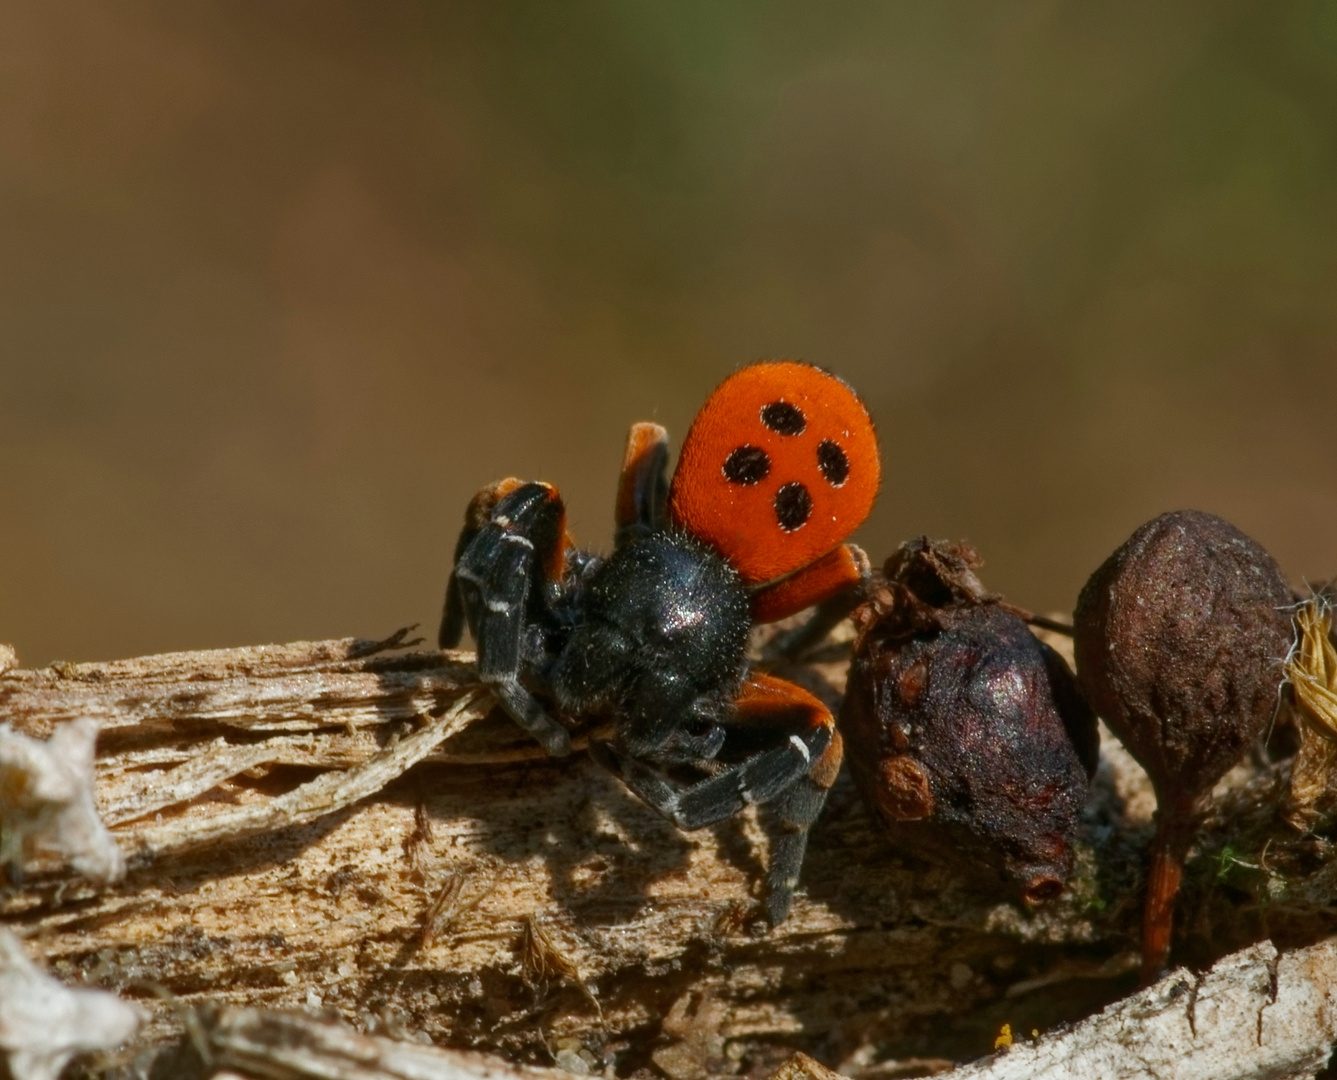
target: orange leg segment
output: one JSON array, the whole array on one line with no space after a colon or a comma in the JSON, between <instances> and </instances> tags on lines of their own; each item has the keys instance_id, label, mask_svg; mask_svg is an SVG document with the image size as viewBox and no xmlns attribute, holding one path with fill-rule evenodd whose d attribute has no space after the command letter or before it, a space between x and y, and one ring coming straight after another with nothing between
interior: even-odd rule
<instances>
[{"instance_id":1,"label":"orange leg segment","mask_svg":"<svg viewBox=\"0 0 1337 1080\"><path fill-rule=\"evenodd\" d=\"M515 477L508 477L481 488L472 498L466 508L465 515L465 526L460 538L474 535L487 523L497 502L523 485L525 481Z\"/></svg>"},{"instance_id":2,"label":"orange leg segment","mask_svg":"<svg viewBox=\"0 0 1337 1080\"><path fill-rule=\"evenodd\" d=\"M829 742L810 764L806 776L824 792L833 785L843 759L843 742L828 708L815 696L796 684L764 673L753 672L735 701L738 725L752 725L793 732L790 737L806 743L801 733L806 732L814 733L822 729L829 733Z\"/></svg>"},{"instance_id":3,"label":"orange leg segment","mask_svg":"<svg viewBox=\"0 0 1337 1080\"><path fill-rule=\"evenodd\" d=\"M640 422L632 425L629 431L620 475L615 512L616 539L618 544L642 531L654 531L662 526L667 495L666 467L668 452L668 438L666 429L656 423Z\"/></svg>"},{"instance_id":4,"label":"orange leg segment","mask_svg":"<svg viewBox=\"0 0 1337 1080\"><path fill-rule=\"evenodd\" d=\"M789 734L789 745L803 755L808 768L768 804L773 812L770 822L771 849L767 880L766 912L772 926L786 918L804 861L810 828L817 819L838 774L843 758L843 742L828 708L811 693L792 683L762 673L751 674L736 702L738 724L754 724L781 729L798 727Z\"/></svg>"},{"instance_id":5,"label":"orange leg segment","mask_svg":"<svg viewBox=\"0 0 1337 1080\"><path fill-rule=\"evenodd\" d=\"M511 522L495 518L495 512L499 502L526 485L526 481L511 477L492 483L479 490L466 507L464 524L458 538L453 559L457 566L465 551L485 527L493 522L508 529ZM537 485L545 490L548 502L556 505L555 534L554 542L545 545L541 555L544 576L550 581L559 581L565 571L567 554L572 542L566 528L565 510L558 489L550 484L541 483ZM465 627L464 607L456 574L452 572L448 585L442 623L438 638L441 647L448 648L458 645Z\"/></svg>"},{"instance_id":6,"label":"orange leg segment","mask_svg":"<svg viewBox=\"0 0 1337 1080\"><path fill-rule=\"evenodd\" d=\"M762 623L780 620L837 595L858 589L867 576L867 559L859 549L847 544L838 547L820 559L792 575L761 588L752 594L751 605L754 622Z\"/></svg>"},{"instance_id":7,"label":"orange leg segment","mask_svg":"<svg viewBox=\"0 0 1337 1080\"><path fill-rule=\"evenodd\" d=\"M591 751L641 799L687 832L722 821L743 811L748 805L761 804L766 812L763 819L772 840L767 880L766 913L773 925L785 919L803 863L809 829L819 815L843 758L842 744L830 712L819 699L795 684L764 674L751 675L735 700L736 712L729 728L752 728L767 735L756 750L723 771L686 787L669 780L654 766L617 753L610 745L598 744Z\"/></svg>"}]
</instances>

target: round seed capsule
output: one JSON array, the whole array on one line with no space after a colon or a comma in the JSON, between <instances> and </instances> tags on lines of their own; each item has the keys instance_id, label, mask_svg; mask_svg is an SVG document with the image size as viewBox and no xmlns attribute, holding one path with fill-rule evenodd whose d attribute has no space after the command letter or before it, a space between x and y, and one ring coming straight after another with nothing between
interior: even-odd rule
<instances>
[{"instance_id":1,"label":"round seed capsule","mask_svg":"<svg viewBox=\"0 0 1337 1080\"><path fill-rule=\"evenodd\" d=\"M1277 706L1283 663L1291 644L1291 593L1274 559L1260 545L1220 518L1196 510L1167 513L1140 527L1091 577L1080 594L1074 617L1076 669L1083 694L1150 776L1158 800L1157 831L1152 849L1143 932L1143 975L1148 981L1158 974L1168 957L1174 905L1185 857L1204 802L1214 785L1264 732Z\"/></svg>"},{"instance_id":2,"label":"round seed capsule","mask_svg":"<svg viewBox=\"0 0 1337 1080\"><path fill-rule=\"evenodd\" d=\"M1073 676L1062 659L1034 636L1024 622L981 587L973 572L979 557L965 545L933 544L923 538L904 545L886 564L887 585L855 617L861 628L839 721L853 775L869 807L897 846L949 866L984 884L999 884L1031 906L1053 898L1062 891L1071 869L1078 821L1099 753L1095 721L1077 693Z\"/></svg>"}]
</instances>

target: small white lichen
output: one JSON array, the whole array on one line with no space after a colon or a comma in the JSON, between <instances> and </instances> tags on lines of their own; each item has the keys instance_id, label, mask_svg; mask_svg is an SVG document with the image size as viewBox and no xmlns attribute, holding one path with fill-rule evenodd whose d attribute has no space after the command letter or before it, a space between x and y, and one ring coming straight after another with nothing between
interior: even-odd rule
<instances>
[{"instance_id":1,"label":"small white lichen","mask_svg":"<svg viewBox=\"0 0 1337 1080\"><path fill-rule=\"evenodd\" d=\"M15 1080L55 1080L75 1053L112 1049L132 1037L142 1020L138 1009L108 991L67 987L38 968L28 957L18 939L8 931L0 929L0 1052L6 1056L9 1073Z\"/></svg>"},{"instance_id":2,"label":"small white lichen","mask_svg":"<svg viewBox=\"0 0 1337 1080\"><path fill-rule=\"evenodd\" d=\"M125 873L124 857L99 816L93 794L93 762L98 723L90 718L60 724L45 742L15 731L7 724L0 724L0 862L21 871L26 860L43 853L55 856L78 873L103 882L119 880Z\"/></svg>"}]
</instances>

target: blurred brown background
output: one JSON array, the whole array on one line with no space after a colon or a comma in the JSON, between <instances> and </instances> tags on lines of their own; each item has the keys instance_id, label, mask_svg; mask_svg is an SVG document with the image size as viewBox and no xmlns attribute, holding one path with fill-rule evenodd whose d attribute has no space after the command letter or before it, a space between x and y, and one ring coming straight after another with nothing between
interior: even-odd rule
<instances>
[{"instance_id":1,"label":"blurred brown background","mask_svg":"<svg viewBox=\"0 0 1337 1080\"><path fill-rule=\"evenodd\" d=\"M710 388L738 363L797 355L840 371L862 391L879 422L887 468L880 505L859 538L878 559L915 533L973 538L987 558L985 581L1030 607L1068 608L1087 573L1144 518L1187 505L1223 513L1272 549L1293 579L1337 573L1333 416L1337 395L1337 1L1102 5L1056 2L455 4L8 0L0 11L0 627L26 664L306 637L382 634L413 620L433 635L455 532L467 497L483 482L511 473L560 482L581 540L606 545L621 441L630 420L655 417L679 435Z\"/></svg>"}]
</instances>

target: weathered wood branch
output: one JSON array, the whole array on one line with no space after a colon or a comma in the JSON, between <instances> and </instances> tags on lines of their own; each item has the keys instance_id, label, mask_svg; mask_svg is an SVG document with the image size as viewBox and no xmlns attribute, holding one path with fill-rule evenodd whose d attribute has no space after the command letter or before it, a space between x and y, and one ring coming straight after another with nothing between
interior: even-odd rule
<instances>
[{"instance_id":1,"label":"weathered wood branch","mask_svg":"<svg viewBox=\"0 0 1337 1080\"><path fill-rule=\"evenodd\" d=\"M582 754L551 761L502 717L487 716L468 654L405 650L402 633L384 642L340 641L169 655L121 662L0 671L0 717L37 738L78 717L98 719L97 799L130 865L124 882L102 888L37 865L0 899L4 924L28 937L59 978L117 989L150 1012L138 1047L163 1046L182 1037L182 1006L323 1009L366 1032L495 1051L510 1060L624 1074L649 1066L680 1080L721 1073L771 1071L798 1048L853 1076L909 1075L903 1064L965 1061L987 1052L1004 1021L1022 1032L1080 1019L1131 990L1142 858L1151 810L1144 777L1116 746L1107 746L1076 879L1065 898L1035 914L965 888L944 872L889 849L843 781L815 832L800 897L788 922L762 935L752 923L766 849L764 822L753 816L685 836L647 810ZM1286 778L1276 765L1256 764L1234 774L1191 868L1177 954L1198 965L1270 934L1281 946L1307 945L1337 928L1331 905L1333 870L1322 841L1289 832L1272 805ZM832 662L784 672L831 699L839 693L843 664Z\"/></svg>"},{"instance_id":2,"label":"weathered wood branch","mask_svg":"<svg viewBox=\"0 0 1337 1080\"><path fill-rule=\"evenodd\" d=\"M1141 1077L1172 1077L1176 1080L1226 1080L1242 1076L1264 1080L1295 1080L1312 1077L1327 1064L1337 1032L1337 938L1281 955L1269 941L1224 958L1201 976L1182 969L1066 1031L1032 1043L1018 1043L998 1059L953 1071L949 1080L1134 1080Z\"/></svg>"},{"instance_id":3,"label":"weathered wood branch","mask_svg":"<svg viewBox=\"0 0 1337 1080\"><path fill-rule=\"evenodd\" d=\"M1224 958L1200 977L1182 969L1078 1024L1043 1038L1017 1040L986 1060L941 1074L941 1080L1132 1080L1149 1077L1184 1080L1299 1080L1313 1076L1327 1063L1337 1022L1337 937L1282 955L1268 941ZM339 1025L297 1015L235 1009L209 1012L200 1018L201 1065L229 1067L281 1080L552 1080L564 1073L512 1066L495 1058L356 1034ZM841 1076L800 1053L778 1070L772 1080L842 1080ZM183 1076L194 1072L184 1063Z\"/></svg>"}]
</instances>

